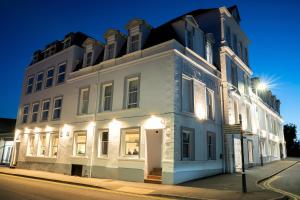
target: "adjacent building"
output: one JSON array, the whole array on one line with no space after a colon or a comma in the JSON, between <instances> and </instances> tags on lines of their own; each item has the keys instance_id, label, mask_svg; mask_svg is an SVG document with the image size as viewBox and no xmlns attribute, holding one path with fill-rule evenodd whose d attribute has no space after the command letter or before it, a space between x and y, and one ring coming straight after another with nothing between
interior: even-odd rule
<instances>
[{"instance_id":1,"label":"adjacent building","mask_svg":"<svg viewBox=\"0 0 300 200\"><path fill-rule=\"evenodd\" d=\"M0 165L9 165L12 157L12 152L14 140L14 135L16 120L14 119L4 118L0 118Z\"/></svg>"},{"instance_id":2,"label":"adjacent building","mask_svg":"<svg viewBox=\"0 0 300 200\"><path fill-rule=\"evenodd\" d=\"M254 81L250 79L252 72L248 62L248 49L249 41L239 26L239 14L236 6L228 8L201 9L183 15L155 28L142 19L134 19L125 24L126 34L114 29L109 29L104 34L105 44L80 32L67 34L63 39L47 45L45 49L36 51L30 64L26 69L15 134L13 159L11 164L21 168L51 171L66 174L90 177L109 178L133 181L175 184L194 179L221 173L238 171L240 154L237 142L239 135L234 128L238 122L238 114L242 115L243 129L246 134L245 147L248 168L261 162L267 162L285 157L283 146L282 119L279 113L279 101L271 93L272 101L262 91L257 92ZM262 123L256 116L267 117Z\"/></svg>"}]
</instances>

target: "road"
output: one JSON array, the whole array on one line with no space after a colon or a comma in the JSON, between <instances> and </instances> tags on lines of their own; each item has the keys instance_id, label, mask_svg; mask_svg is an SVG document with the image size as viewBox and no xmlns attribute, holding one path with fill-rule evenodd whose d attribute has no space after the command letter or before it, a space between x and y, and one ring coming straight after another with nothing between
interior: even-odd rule
<instances>
[{"instance_id":1,"label":"road","mask_svg":"<svg viewBox=\"0 0 300 200\"><path fill-rule=\"evenodd\" d=\"M291 167L277 175L270 179L265 182L264 185L266 188L282 194L285 195L289 196L293 199L300 199L300 163L298 162L297 164Z\"/></svg>"},{"instance_id":2,"label":"road","mask_svg":"<svg viewBox=\"0 0 300 200\"><path fill-rule=\"evenodd\" d=\"M9 175L0 174L0 200L67 200L119 200L134 200L138 199L142 200L155 199L167 199L165 198L153 197L140 195L130 194L119 192L102 189L92 188L80 186L66 184L47 181L33 179L13 176Z\"/></svg>"}]
</instances>

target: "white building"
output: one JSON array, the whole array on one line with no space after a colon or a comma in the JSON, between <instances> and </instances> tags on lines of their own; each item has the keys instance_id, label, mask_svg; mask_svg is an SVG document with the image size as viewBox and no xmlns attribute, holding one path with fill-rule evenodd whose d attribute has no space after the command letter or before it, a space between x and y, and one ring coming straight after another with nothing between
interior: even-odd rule
<instances>
[{"instance_id":1,"label":"white building","mask_svg":"<svg viewBox=\"0 0 300 200\"><path fill-rule=\"evenodd\" d=\"M284 141L281 128L276 136L271 136L269 129L265 130L255 121L254 112L256 108L277 119L278 127L282 127L282 121L278 113L271 110L250 89L250 83L243 89L248 91L247 97L237 95L240 88L231 93L229 80L226 79L226 66L225 57L234 57L242 69L248 73L247 78L252 74L251 70L242 60L235 56L233 51L220 40L220 34L212 27L217 26L218 21L213 21L217 16L216 12L220 13L225 12L228 18L233 21L234 8L216 8L218 9L197 10L172 20L154 29L143 20L137 19L132 20L126 25L127 35L117 30L108 30L104 35L105 45L81 33L69 33L63 40L52 43L44 50L35 52L33 61L26 70L16 128L13 165L23 168L51 171L65 174L146 182L161 182L165 184L174 184L223 172L236 161L227 159L230 151L240 155L234 147L228 136L236 137L234 133L224 134L224 127L233 123L230 105L235 97L239 105L249 105L248 112L246 106L240 112L243 116L245 111L254 120L247 123L252 131L252 126L256 128L248 137L264 138L265 143L271 140L277 144ZM257 147L258 139L249 140L247 144L253 151L253 164L259 164ZM271 158L266 149L265 160L268 161L279 158L273 153ZM213 16L211 21L205 20L206 16Z\"/></svg>"}]
</instances>

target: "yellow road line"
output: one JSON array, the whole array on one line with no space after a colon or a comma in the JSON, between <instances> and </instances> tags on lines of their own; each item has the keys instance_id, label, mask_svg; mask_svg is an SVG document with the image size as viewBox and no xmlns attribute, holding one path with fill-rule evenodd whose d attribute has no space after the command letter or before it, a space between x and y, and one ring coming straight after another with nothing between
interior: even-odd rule
<instances>
[{"instance_id":1,"label":"yellow road line","mask_svg":"<svg viewBox=\"0 0 300 200\"><path fill-rule=\"evenodd\" d=\"M263 186L268 189L282 194L290 197L295 200L299 200L300 198L300 196L297 195L283 190L282 190L274 187L270 184L279 178L281 177L279 176L275 176L271 178L263 183Z\"/></svg>"},{"instance_id":2,"label":"yellow road line","mask_svg":"<svg viewBox=\"0 0 300 200\"><path fill-rule=\"evenodd\" d=\"M43 180L27 177L23 177L14 175L2 174L0 172L0 176L7 176L11 177L12 176L15 178L24 179L28 179L33 180L37 182L45 182L57 185L67 185L70 187L82 189L86 189L96 191L102 191L110 193L118 194L129 195L127 196L138 197L143 197L149 199L157 199L162 200L171 199L169 198L156 197L148 195L143 195L131 193L116 191L107 189L97 188L90 187L86 186L75 185L71 184L57 182L45 180Z\"/></svg>"}]
</instances>

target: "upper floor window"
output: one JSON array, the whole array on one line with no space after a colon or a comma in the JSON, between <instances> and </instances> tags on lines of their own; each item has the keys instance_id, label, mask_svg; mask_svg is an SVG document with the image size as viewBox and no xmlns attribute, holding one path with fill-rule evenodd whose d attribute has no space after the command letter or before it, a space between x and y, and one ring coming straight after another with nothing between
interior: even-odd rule
<instances>
[{"instance_id":1,"label":"upper floor window","mask_svg":"<svg viewBox=\"0 0 300 200\"><path fill-rule=\"evenodd\" d=\"M86 66L88 66L92 65L92 57L93 53L92 52L88 52L90 53L87 53L87 57Z\"/></svg>"},{"instance_id":2,"label":"upper floor window","mask_svg":"<svg viewBox=\"0 0 300 200\"><path fill-rule=\"evenodd\" d=\"M28 94L32 93L33 88L34 78L33 76L29 77L28 76L26 89L26 94Z\"/></svg>"},{"instance_id":3,"label":"upper floor window","mask_svg":"<svg viewBox=\"0 0 300 200\"><path fill-rule=\"evenodd\" d=\"M81 89L80 90L79 104L78 109L79 109L78 113L81 114L87 114L88 112L89 96L89 88L83 88Z\"/></svg>"},{"instance_id":4,"label":"upper floor window","mask_svg":"<svg viewBox=\"0 0 300 200\"><path fill-rule=\"evenodd\" d=\"M248 57L248 49L246 48L244 49L245 55L245 59L244 60L247 65L249 64Z\"/></svg>"},{"instance_id":5,"label":"upper floor window","mask_svg":"<svg viewBox=\"0 0 300 200\"><path fill-rule=\"evenodd\" d=\"M233 49L236 54L238 54L238 50L237 45L238 47L237 41L237 37L235 33L233 36Z\"/></svg>"},{"instance_id":6,"label":"upper floor window","mask_svg":"<svg viewBox=\"0 0 300 200\"><path fill-rule=\"evenodd\" d=\"M75 146L74 144L75 149L74 151L76 156L85 156L86 154L86 146L87 136L86 132L82 131L78 132L74 132L74 140Z\"/></svg>"},{"instance_id":7,"label":"upper floor window","mask_svg":"<svg viewBox=\"0 0 300 200\"><path fill-rule=\"evenodd\" d=\"M42 89L43 81L44 74L45 73L41 72L39 74L38 72L36 83L35 91L40 91Z\"/></svg>"},{"instance_id":8,"label":"upper floor window","mask_svg":"<svg viewBox=\"0 0 300 200\"><path fill-rule=\"evenodd\" d=\"M214 95L213 91L212 91L208 89L207 90L206 92L207 96L207 115L208 119L209 119L213 120L214 118Z\"/></svg>"},{"instance_id":9,"label":"upper floor window","mask_svg":"<svg viewBox=\"0 0 300 200\"><path fill-rule=\"evenodd\" d=\"M193 113L194 111L194 106L193 89L193 80L186 77L182 77L182 112L186 112Z\"/></svg>"},{"instance_id":10,"label":"upper floor window","mask_svg":"<svg viewBox=\"0 0 300 200\"><path fill-rule=\"evenodd\" d=\"M244 51L243 44L240 40L239 45L239 55L242 60L244 60Z\"/></svg>"},{"instance_id":11,"label":"upper floor window","mask_svg":"<svg viewBox=\"0 0 300 200\"><path fill-rule=\"evenodd\" d=\"M231 81L232 85L236 87L237 89L238 87L238 83L237 70L237 66L232 60L231 65Z\"/></svg>"},{"instance_id":12,"label":"upper floor window","mask_svg":"<svg viewBox=\"0 0 300 200\"><path fill-rule=\"evenodd\" d=\"M247 75L248 74L244 74L244 78L243 76L244 80L244 92L245 94L249 94L249 79Z\"/></svg>"},{"instance_id":13,"label":"upper floor window","mask_svg":"<svg viewBox=\"0 0 300 200\"><path fill-rule=\"evenodd\" d=\"M139 35L137 34L132 36L131 35L130 46L130 52L133 52L139 50Z\"/></svg>"},{"instance_id":14,"label":"upper floor window","mask_svg":"<svg viewBox=\"0 0 300 200\"><path fill-rule=\"evenodd\" d=\"M114 54L115 44L113 43L114 44L109 44L107 48L108 53L107 54L107 59L110 59L114 58Z\"/></svg>"},{"instance_id":15,"label":"upper floor window","mask_svg":"<svg viewBox=\"0 0 300 200\"><path fill-rule=\"evenodd\" d=\"M37 122L38 116L39 107L39 103L34 103L32 107L32 117L31 121L33 122Z\"/></svg>"},{"instance_id":16,"label":"upper floor window","mask_svg":"<svg viewBox=\"0 0 300 200\"><path fill-rule=\"evenodd\" d=\"M59 119L60 119L61 115L62 103L62 99L63 101L62 97L56 97L54 100L53 113L52 119L56 120Z\"/></svg>"},{"instance_id":17,"label":"upper floor window","mask_svg":"<svg viewBox=\"0 0 300 200\"><path fill-rule=\"evenodd\" d=\"M112 109L113 90L113 83L107 83L109 84L104 84L102 87L102 111L111 111Z\"/></svg>"},{"instance_id":18,"label":"upper floor window","mask_svg":"<svg viewBox=\"0 0 300 200\"><path fill-rule=\"evenodd\" d=\"M41 117L42 121L44 121L48 120L49 111L50 107L50 100L48 99L49 100L44 100L42 106L42 112Z\"/></svg>"},{"instance_id":19,"label":"upper floor window","mask_svg":"<svg viewBox=\"0 0 300 200\"><path fill-rule=\"evenodd\" d=\"M206 42L206 57L207 61L211 64L213 64L213 55L212 46L211 42Z\"/></svg>"},{"instance_id":20,"label":"upper floor window","mask_svg":"<svg viewBox=\"0 0 300 200\"><path fill-rule=\"evenodd\" d=\"M23 112L22 123L27 123L29 114L29 105L25 105L23 108Z\"/></svg>"},{"instance_id":21,"label":"upper floor window","mask_svg":"<svg viewBox=\"0 0 300 200\"><path fill-rule=\"evenodd\" d=\"M123 156L138 156L140 151L140 132L139 128L134 128L130 129L126 129L122 130L121 137L121 145L122 151L121 151Z\"/></svg>"},{"instance_id":22,"label":"upper floor window","mask_svg":"<svg viewBox=\"0 0 300 200\"><path fill-rule=\"evenodd\" d=\"M230 48L232 48L231 39L231 30L229 26L226 27L226 31L225 35L227 43Z\"/></svg>"},{"instance_id":23,"label":"upper floor window","mask_svg":"<svg viewBox=\"0 0 300 200\"><path fill-rule=\"evenodd\" d=\"M38 155L41 156L45 156L46 154L46 135L44 134L40 134L39 138L38 147Z\"/></svg>"},{"instance_id":24,"label":"upper floor window","mask_svg":"<svg viewBox=\"0 0 300 200\"><path fill-rule=\"evenodd\" d=\"M127 98L126 102L127 108L135 108L139 106L139 77L137 76L138 77L128 78L127 79L127 86L126 84L127 90L126 88L127 94Z\"/></svg>"},{"instance_id":25,"label":"upper floor window","mask_svg":"<svg viewBox=\"0 0 300 200\"><path fill-rule=\"evenodd\" d=\"M193 30L187 30L187 46L189 49L193 49Z\"/></svg>"},{"instance_id":26,"label":"upper floor window","mask_svg":"<svg viewBox=\"0 0 300 200\"><path fill-rule=\"evenodd\" d=\"M185 128L182 127L181 134L181 160L194 160L194 131L193 129Z\"/></svg>"},{"instance_id":27,"label":"upper floor window","mask_svg":"<svg viewBox=\"0 0 300 200\"><path fill-rule=\"evenodd\" d=\"M59 139L58 134L52 134L51 137L51 143L50 154L48 154L52 157L56 157L57 155L58 149L58 145Z\"/></svg>"},{"instance_id":28,"label":"upper floor window","mask_svg":"<svg viewBox=\"0 0 300 200\"><path fill-rule=\"evenodd\" d=\"M63 83L65 80L66 66L66 64L62 64L64 65L60 65L58 68L57 77L57 84Z\"/></svg>"},{"instance_id":29,"label":"upper floor window","mask_svg":"<svg viewBox=\"0 0 300 200\"><path fill-rule=\"evenodd\" d=\"M47 88L52 86L53 84L54 72L54 68L50 68L49 70L48 68L46 80L46 84L45 87Z\"/></svg>"},{"instance_id":30,"label":"upper floor window","mask_svg":"<svg viewBox=\"0 0 300 200\"><path fill-rule=\"evenodd\" d=\"M32 156L34 155L35 147L35 140L34 135L29 135L28 138L27 150L27 154L28 156Z\"/></svg>"},{"instance_id":31,"label":"upper floor window","mask_svg":"<svg viewBox=\"0 0 300 200\"><path fill-rule=\"evenodd\" d=\"M98 154L99 157L103 156L107 156L108 154L108 149L109 139L109 135L108 131L102 131L101 133L100 131L99 138Z\"/></svg>"},{"instance_id":32,"label":"upper floor window","mask_svg":"<svg viewBox=\"0 0 300 200\"><path fill-rule=\"evenodd\" d=\"M211 132L207 132L207 154L208 160L216 160L216 134Z\"/></svg>"}]
</instances>

